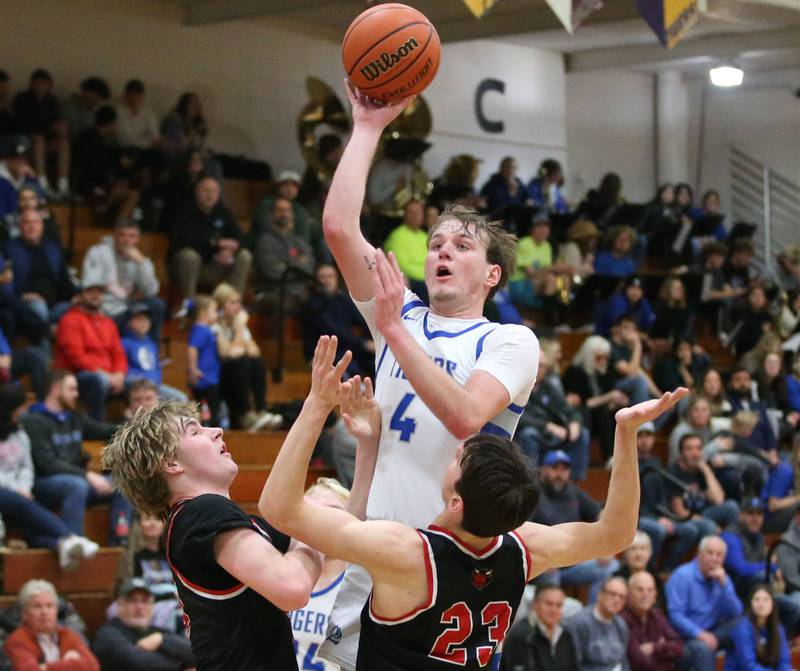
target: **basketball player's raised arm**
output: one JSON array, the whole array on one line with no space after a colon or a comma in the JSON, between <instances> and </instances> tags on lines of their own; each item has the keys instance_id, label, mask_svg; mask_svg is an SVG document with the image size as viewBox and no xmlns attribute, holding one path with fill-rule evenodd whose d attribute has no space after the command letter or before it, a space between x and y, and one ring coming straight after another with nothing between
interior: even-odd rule
<instances>
[{"instance_id":1,"label":"basketball player's raised arm","mask_svg":"<svg viewBox=\"0 0 800 671\"><path fill-rule=\"evenodd\" d=\"M377 521L363 522L347 511L313 505L304 499L305 483L309 460L327 417L339 401L341 377L350 359L349 351L336 366L332 366L336 351L336 337L323 336L319 341L313 358L311 390L279 453L259 501L259 512L275 527L331 557L362 565L373 575L390 575L394 572L408 571L419 567L421 540L413 529L395 522Z\"/></svg>"},{"instance_id":2,"label":"basketball player's raised arm","mask_svg":"<svg viewBox=\"0 0 800 671\"><path fill-rule=\"evenodd\" d=\"M326 241L344 278L350 293L356 301L367 301L373 297L372 273L375 249L364 237L360 228L360 219L370 167L382 133L388 124L400 115L407 105L408 101L381 107L375 105L346 82L347 93L352 106L353 130L333 178L323 211L323 230Z\"/></svg>"},{"instance_id":3,"label":"basketball player's raised arm","mask_svg":"<svg viewBox=\"0 0 800 671\"><path fill-rule=\"evenodd\" d=\"M612 471L606 503L596 523L568 523L551 526L527 523L518 530L532 556L531 578L548 569L572 565L591 559L611 556L620 552L631 544L637 527L640 497L640 489L636 443L637 428L642 424L653 420L668 410L689 393L687 388L679 388L674 392L667 392L661 398L648 401L617 411Z\"/></svg>"},{"instance_id":4,"label":"basketball player's raised arm","mask_svg":"<svg viewBox=\"0 0 800 671\"><path fill-rule=\"evenodd\" d=\"M530 330L520 326L514 341L509 340L503 344L503 351L492 352L490 356L505 360L501 367L507 372L512 369L518 382L508 387L493 374L479 367L472 372L464 385L459 384L429 357L402 323L401 311L404 298L405 285L402 273L392 252L387 256L378 249L375 256L376 271L374 278L376 303L375 314L376 326L386 339L388 346L417 395L455 438L462 440L479 431L512 403L516 395L508 390L511 386L525 386L519 382L527 378L529 382L528 391L533 385L533 377L538 367L538 342Z\"/></svg>"}]
</instances>

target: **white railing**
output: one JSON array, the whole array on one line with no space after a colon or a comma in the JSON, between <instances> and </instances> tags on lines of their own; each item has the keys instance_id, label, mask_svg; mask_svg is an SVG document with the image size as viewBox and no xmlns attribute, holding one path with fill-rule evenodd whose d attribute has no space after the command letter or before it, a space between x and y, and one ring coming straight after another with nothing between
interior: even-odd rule
<instances>
[{"instance_id":1,"label":"white railing","mask_svg":"<svg viewBox=\"0 0 800 671\"><path fill-rule=\"evenodd\" d=\"M775 273L775 254L791 243L800 244L800 186L732 145L730 151L731 194L731 214L733 222L743 221L758 226L753 239L757 261L774 277Z\"/></svg>"}]
</instances>

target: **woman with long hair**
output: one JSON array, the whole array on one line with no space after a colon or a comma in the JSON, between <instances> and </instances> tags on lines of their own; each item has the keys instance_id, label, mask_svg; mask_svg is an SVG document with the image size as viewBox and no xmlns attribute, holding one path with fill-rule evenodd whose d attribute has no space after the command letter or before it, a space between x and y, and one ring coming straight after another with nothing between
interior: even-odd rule
<instances>
[{"instance_id":1,"label":"woman with long hair","mask_svg":"<svg viewBox=\"0 0 800 671\"><path fill-rule=\"evenodd\" d=\"M217 327L217 346L221 361L220 394L229 406L232 428L255 430L262 428L277 428L283 423L282 417L266 411L266 373L260 350L247 325L249 316L242 306L240 294L230 285L222 283L214 290L213 297L221 311Z\"/></svg>"},{"instance_id":2,"label":"woman with long hair","mask_svg":"<svg viewBox=\"0 0 800 671\"><path fill-rule=\"evenodd\" d=\"M745 615L740 619L732 633L733 649L725 653L724 671L791 671L791 664L786 634L779 620L773 592L767 585L759 584L752 589L745 605Z\"/></svg>"},{"instance_id":3,"label":"woman with long hair","mask_svg":"<svg viewBox=\"0 0 800 671\"><path fill-rule=\"evenodd\" d=\"M31 547L52 549L58 553L60 567L65 570L76 568L80 559L94 557L100 546L86 538L72 534L59 517L34 500L32 493L34 475L29 436L17 423L25 408L25 394L16 384L0 385L0 514L7 523L12 523L23 535L25 540Z\"/></svg>"},{"instance_id":4,"label":"woman with long hair","mask_svg":"<svg viewBox=\"0 0 800 671\"><path fill-rule=\"evenodd\" d=\"M685 285L679 277L669 277L663 283L660 289L655 311L656 318L649 335L654 339L665 339L671 342L689 337L694 319L694 312L687 304Z\"/></svg>"},{"instance_id":5,"label":"woman with long hair","mask_svg":"<svg viewBox=\"0 0 800 671\"><path fill-rule=\"evenodd\" d=\"M591 434L598 437L605 458L610 457L613 448L614 412L627 404L628 398L624 393L614 388L613 377L608 366L611 348L609 341L600 336L592 335L587 338L573 358L572 365L566 370L563 380L564 389L567 400L572 406L580 409L585 417L585 425L589 426Z\"/></svg>"}]
</instances>

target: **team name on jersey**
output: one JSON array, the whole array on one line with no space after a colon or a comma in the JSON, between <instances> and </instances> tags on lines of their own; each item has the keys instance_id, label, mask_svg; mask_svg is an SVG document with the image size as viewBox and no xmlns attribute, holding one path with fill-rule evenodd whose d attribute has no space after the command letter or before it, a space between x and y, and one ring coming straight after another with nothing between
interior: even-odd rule
<instances>
[{"instance_id":1,"label":"team name on jersey","mask_svg":"<svg viewBox=\"0 0 800 671\"><path fill-rule=\"evenodd\" d=\"M324 637L327 629L329 615L328 614L312 610L300 609L290 613L292 627L295 632L303 632L309 634L318 635Z\"/></svg>"},{"instance_id":2,"label":"team name on jersey","mask_svg":"<svg viewBox=\"0 0 800 671\"><path fill-rule=\"evenodd\" d=\"M458 365L455 361L436 356L438 357L430 357L432 361L446 372L452 378ZM407 378L396 360L392 366L389 372L390 377L401 379L407 379Z\"/></svg>"}]
</instances>

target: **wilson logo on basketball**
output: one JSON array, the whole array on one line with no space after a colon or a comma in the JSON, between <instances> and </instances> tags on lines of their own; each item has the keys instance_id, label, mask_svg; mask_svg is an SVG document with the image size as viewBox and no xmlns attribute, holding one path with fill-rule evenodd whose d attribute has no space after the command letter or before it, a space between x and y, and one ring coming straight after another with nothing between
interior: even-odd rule
<instances>
[{"instance_id":1,"label":"wilson logo on basketball","mask_svg":"<svg viewBox=\"0 0 800 671\"><path fill-rule=\"evenodd\" d=\"M393 53L382 52L379 58L369 63L360 69L360 73L369 81L373 81L383 73L387 72L393 68L416 49L421 45L416 39L412 38L402 45Z\"/></svg>"}]
</instances>

